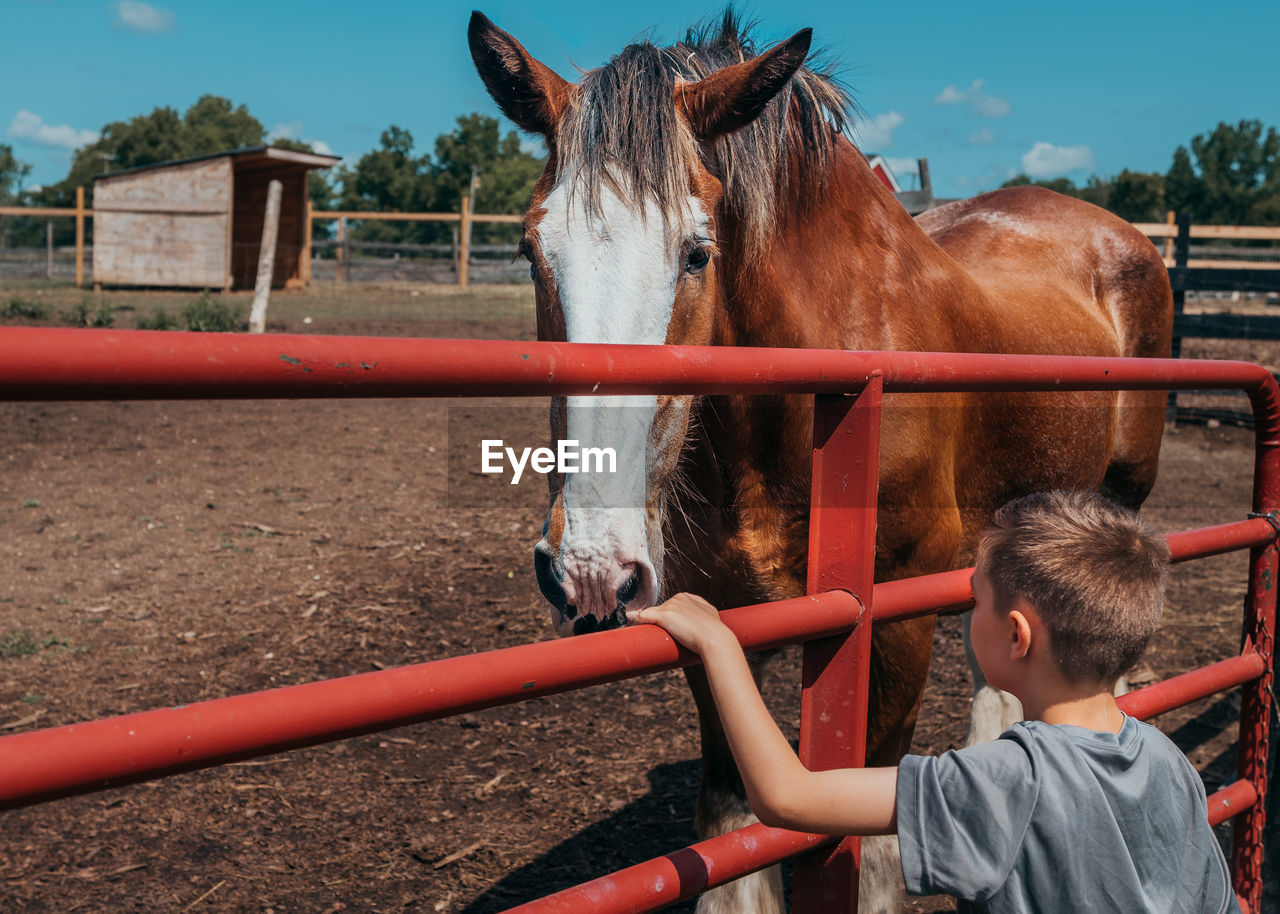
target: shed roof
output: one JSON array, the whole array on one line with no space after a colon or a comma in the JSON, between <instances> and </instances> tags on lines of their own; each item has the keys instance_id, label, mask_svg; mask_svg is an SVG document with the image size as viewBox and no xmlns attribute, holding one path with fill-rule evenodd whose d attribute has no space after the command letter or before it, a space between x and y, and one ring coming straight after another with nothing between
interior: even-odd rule
<instances>
[{"instance_id":1,"label":"shed roof","mask_svg":"<svg viewBox=\"0 0 1280 914\"><path fill-rule=\"evenodd\" d=\"M333 166L340 161L340 157L300 152L276 147L262 146L217 152L176 160L137 166L94 176L94 181L105 180L149 170L159 169L201 161L227 157L233 159L233 167L237 172L292 165L307 168L325 168Z\"/></svg>"}]
</instances>

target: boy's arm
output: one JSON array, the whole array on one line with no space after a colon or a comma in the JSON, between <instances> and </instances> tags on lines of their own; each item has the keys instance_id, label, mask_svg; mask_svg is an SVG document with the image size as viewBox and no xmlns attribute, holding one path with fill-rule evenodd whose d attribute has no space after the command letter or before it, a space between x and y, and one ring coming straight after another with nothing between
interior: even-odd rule
<instances>
[{"instance_id":1,"label":"boy's arm","mask_svg":"<svg viewBox=\"0 0 1280 914\"><path fill-rule=\"evenodd\" d=\"M838 835L891 833L896 830L896 768L845 769L811 772L800 763L763 702L736 637L720 620L715 607L698 597L682 593L662 605L627 614L632 621L658 623L675 639L701 656L726 736L742 776L751 808L765 825L824 834Z\"/></svg>"}]
</instances>

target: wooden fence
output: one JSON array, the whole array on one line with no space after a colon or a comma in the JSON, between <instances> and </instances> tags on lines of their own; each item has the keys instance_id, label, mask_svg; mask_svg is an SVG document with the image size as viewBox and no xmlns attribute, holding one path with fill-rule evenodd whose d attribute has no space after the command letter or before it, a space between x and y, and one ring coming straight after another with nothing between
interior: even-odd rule
<instances>
[{"instance_id":1,"label":"wooden fence","mask_svg":"<svg viewBox=\"0 0 1280 914\"><path fill-rule=\"evenodd\" d=\"M458 285L464 290L468 284L468 264L471 252L471 227L478 223L520 223L523 216L508 214L478 214L470 212L470 198L463 196L459 213L416 213L349 211L315 211L310 201L306 203L305 235L301 256L300 271L305 285L311 282L312 227L316 221L338 221L336 255L339 262L335 276L340 283L349 277L350 239L347 221L456 222L459 227L459 250L457 260ZM95 211L85 206L84 188L79 186L76 190L76 204L75 208L0 206L0 216L60 218L74 218L76 223L75 282L77 288L84 287L85 269L85 221L94 217Z\"/></svg>"},{"instance_id":2,"label":"wooden fence","mask_svg":"<svg viewBox=\"0 0 1280 914\"><path fill-rule=\"evenodd\" d=\"M1174 336L1280 339L1280 317L1263 317L1185 314L1182 307L1186 291L1220 291L1280 293L1280 260L1266 261L1243 259L1236 248L1236 258L1191 258L1191 241L1280 241L1280 227L1191 225L1188 215L1169 213L1165 223L1134 223L1136 228L1152 239L1161 240L1174 291L1177 317ZM349 221L449 222L458 225L457 275L459 287L466 288L468 281L468 262L472 252L471 227L478 223L520 223L522 216L506 214L477 214L470 211L470 198L462 198L459 212L425 212L315 211L308 200L300 271L305 284L311 281L312 227L316 221L336 221L337 282L348 280L351 241ZM84 286L85 221L94 217L94 210L86 206L83 186L76 190L76 206L63 208L37 207L0 207L0 216L74 218L76 225L76 287Z\"/></svg>"}]
</instances>

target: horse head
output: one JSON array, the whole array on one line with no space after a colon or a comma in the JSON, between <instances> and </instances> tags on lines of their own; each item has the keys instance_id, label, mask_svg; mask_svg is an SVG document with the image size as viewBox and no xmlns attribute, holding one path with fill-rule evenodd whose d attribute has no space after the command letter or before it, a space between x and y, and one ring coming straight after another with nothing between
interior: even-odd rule
<instances>
[{"instance_id":1,"label":"horse head","mask_svg":"<svg viewBox=\"0 0 1280 914\"><path fill-rule=\"evenodd\" d=\"M647 43L629 46L610 63L571 84L529 54L517 40L477 12L470 20L469 44L479 74L501 110L522 129L545 138L549 155L524 218L522 248L536 286L538 339L581 343L712 344L725 297L716 229L725 176L709 152L718 139L753 123L788 84L808 53L811 32L804 30L759 57L699 70L694 53L679 61L680 47L661 49ZM535 547L535 568L540 588L553 607L553 621L560 635L577 634L624 625L626 608L652 605L662 590L663 521L689 427L693 398L688 396L562 397L551 406L551 436L584 447L613 448L616 472L548 474L551 501L542 539Z\"/></svg>"}]
</instances>

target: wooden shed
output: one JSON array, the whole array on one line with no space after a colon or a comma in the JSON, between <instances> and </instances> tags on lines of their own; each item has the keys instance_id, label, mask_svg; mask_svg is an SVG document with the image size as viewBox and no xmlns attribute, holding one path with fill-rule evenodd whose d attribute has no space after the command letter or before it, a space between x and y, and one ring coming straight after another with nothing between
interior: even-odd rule
<instances>
[{"instance_id":1,"label":"wooden shed","mask_svg":"<svg viewBox=\"0 0 1280 914\"><path fill-rule=\"evenodd\" d=\"M283 188L273 283L276 288L303 283L302 259L310 236L307 220L307 180L310 169L331 167L339 158L261 146L140 167L94 177L93 207L93 281L98 284L229 289L254 287L269 180L280 179Z\"/></svg>"}]
</instances>

